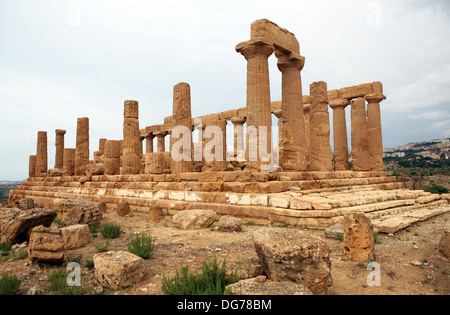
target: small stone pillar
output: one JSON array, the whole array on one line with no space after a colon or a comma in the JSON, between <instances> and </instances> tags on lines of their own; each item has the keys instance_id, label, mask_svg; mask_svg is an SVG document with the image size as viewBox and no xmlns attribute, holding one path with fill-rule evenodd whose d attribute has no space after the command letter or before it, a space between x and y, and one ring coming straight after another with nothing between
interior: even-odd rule
<instances>
[{"instance_id":1,"label":"small stone pillar","mask_svg":"<svg viewBox=\"0 0 450 315\"><path fill-rule=\"evenodd\" d=\"M76 149L70 148L66 148L64 149L63 158L63 174L67 176L73 176L75 171L75 161Z\"/></svg>"},{"instance_id":2,"label":"small stone pillar","mask_svg":"<svg viewBox=\"0 0 450 315\"><path fill-rule=\"evenodd\" d=\"M365 106L365 102L364 98L356 98L351 100L351 138L352 152L351 150L352 158L352 169L355 171L369 171L369 151L368 132L366 114Z\"/></svg>"},{"instance_id":3,"label":"small stone pillar","mask_svg":"<svg viewBox=\"0 0 450 315\"><path fill-rule=\"evenodd\" d=\"M344 251L344 258L350 260L361 262L373 261L375 257L374 229L370 219L362 212L355 212L348 215L344 216L344 239L343 243Z\"/></svg>"},{"instance_id":4,"label":"small stone pillar","mask_svg":"<svg viewBox=\"0 0 450 315\"><path fill-rule=\"evenodd\" d=\"M382 131L381 127L380 102L387 98L382 94L367 94L364 99L368 102L367 107L367 120L369 148L369 164L370 170L375 171L384 171L383 155Z\"/></svg>"},{"instance_id":5,"label":"small stone pillar","mask_svg":"<svg viewBox=\"0 0 450 315\"><path fill-rule=\"evenodd\" d=\"M107 175L116 175L120 173L120 165L121 145L121 141L117 140L107 140L105 143L105 156L103 160L104 166L104 174Z\"/></svg>"},{"instance_id":6,"label":"small stone pillar","mask_svg":"<svg viewBox=\"0 0 450 315\"><path fill-rule=\"evenodd\" d=\"M285 171L304 171L307 167L306 161L305 140L305 126L303 114L303 102L301 76L300 73L304 66L305 58L295 53L287 53L275 51L278 61L278 68L282 73L282 95L281 116L278 123L279 127L279 165Z\"/></svg>"},{"instance_id":7,"label":"small stone pillar","mask_svg":"<svg viewBox=\"0 0 450 315\"><path fill-rule=\"evenodd\" d=\"M47 173L48 167L47 146L47 132L43 131L39 131L38 133L37 144L36 165L36 176L40 176Z\"/></svg>"},{"instance_id":8,"label":"small stone pillar","mask_svg":"<svg viewBox=\"0 0 450 315\"><path fill-rule=\"evenodd\" d=\"M150 133L145 137L146 141L146 153L153 153L154 151L153 144L153 140L155 136L153 133Z\"/></svg>"},{"instance_id":9,"label":"small stone pillar","mask_svg":"<svg viewBox=\"0 0 450 315\"><path fill-rule=\"evenodd\" d=\"M182 82L174 86L173 95L173 121L174 127L171 134L170 141L170 149L172 158L171 161L171 169L172 173L193 172L192 147L192 128L191 105L190 85L187 83Z\"/></svg>"},{"instance_id":10,"label":"small stone pillar","mask_svg":"<svg viewBox=\"0 0 450 315\"><path fill-rule=\"evenodd\" d=\"M244 161L245 159L245 153L244 138L243 125L246 121L246 119L245 118L233 117L231 120L234 126L234 156L236 161Z\"/></svg>"},{"instance_id":11,"label":"small stone pillar","mask_svg":"<svg viewBox=\"0 0 450 315\"><path fill-rule=\"evenodd\" d=\"M36 175L36 155L30 155L29 158L29 177L35 177Z\"/></svg>"},{"instance_id":12,"label":"small stone pillar","mask_svg":"<svg viewBox=\"0 0 450 315\"><path fill-rule=\"evenodd\" d=\"M272 145L271 126L272 128L271 104L269 75L268 58L274 51L273 45L262 40L251 40L242 43L236 46L236 51L242 54L247 61L247 138L248 140L247 145L249 160L247 164L247 169L255 169L259 171L261 166L261 158L266 152L271 153ZM262 138L260 127L265 129L264 138ZM267 148L259 148L262 143Z\"/></svg>"},{"instance_id":13,"label":"small stone pillar","mask_svg":"<svg viewBox=\"0 0 450 315\"><path fill-rule=\"evenodd\" d=\"M75 175L79 176L84 174L85 176L86 166L89 162L89 120L86 116L82 118L78 118L77 123L76 147L75 158Z\"/></svg>"},{"instance_id":14,"label":"small stone pillar","mask_svg":"<svg viewBox=\"0 0 450 315\"><path fill-rule=\"evenodd\" d=\"M311 150L310 140L311 136L310 119L310 98L308 95L304 95L306 96L303 96L303 108L305 127L305 151L307 170L311 169L310 168Z\"/></svg>"},{"instance_id":15,"label":"small stone pillar","mask_svg":"<svg viewBox=\"0 0 450 315\"><path fill-rule=\"evenodd\" d=\"M333 110L333 135L334 149L335 171L343 171L348 170L349 166L348 159L348 149L347 130L346 125L345 108L351 103L346 99L337 99L330 101L329 105Z\"/></svg>"},{"instance_id":16,"label":"small stone pillar","mask_svg":"<svg viewBox=\"0 0 450 315\"><path fill-rule=\"evenodd\" d=\"M310 167L312 171L332 171L332 156L330 142L330 129L328 107L327 84L322 81L315 82L310 85L310 98L311 102L310 111L310 125L311 133L310 138L311 154Z\"/></svg>"},{"instance_id":17,"label":"small stone pillar","mask_svg":"<svg viewBox=\"0 0 450 315\"><path fill-rule=\"evenodd\" d=\"M122 161L121 174L138 174L141 168L140 161L140 155L142 151L142 148L140 140L139 119L138 101L128 100L124 104L124 112L123 135L123 152Z\"/></svg>"},{"instance_id":18,"label":"small stone pillar","mask_svg":"<svg viewBox=\"0 0 450 315\"><path fill-rule=\"evenodd\" d=\"M54 168L56 169L63 170L63 165L64 145L64 135L66 134L66 130L56 129L58 130L55 130L56 135L55 144L56 148L55 159L55 164Z\"/></svg>"}]
</instances>

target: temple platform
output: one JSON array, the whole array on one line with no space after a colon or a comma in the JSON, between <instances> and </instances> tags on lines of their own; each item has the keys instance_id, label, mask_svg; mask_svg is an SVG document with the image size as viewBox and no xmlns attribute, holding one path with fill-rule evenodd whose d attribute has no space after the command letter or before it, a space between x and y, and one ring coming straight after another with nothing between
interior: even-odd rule
<instances>
[{"instance_id":1,"label":"temple platform","mask_svg":"<svg viewBox=\"0 0 450 315\"><path fill-rule=\"evenodd\" d=\"M153 207L161 207L166 214L172 215L181 210L200 209L214 210L220 215L230 215L242 218L244 222L301 226L324 229L341 221L345 215L353 211L363 211L369 216L380 232L392 233L403 224L397 220L405 214L409 221L420 220L442 213L450 211L446 198L419 190L408 190L403 188L403 184L395 181L395 177L388 176L383 172L359 172L347 171L325 172L288 172L264 173L243 171L239 172L197 172L174 174L148 175L119 175L40 177L30 178L10 193L10 205L23 198L33 198L36 203L48 208L58 208L60 203L69 198L79 197L98 202L105 202L109 208L115 208L120 201L128 202L132 210L147 211Z\"/></svg>"}]
</instances>

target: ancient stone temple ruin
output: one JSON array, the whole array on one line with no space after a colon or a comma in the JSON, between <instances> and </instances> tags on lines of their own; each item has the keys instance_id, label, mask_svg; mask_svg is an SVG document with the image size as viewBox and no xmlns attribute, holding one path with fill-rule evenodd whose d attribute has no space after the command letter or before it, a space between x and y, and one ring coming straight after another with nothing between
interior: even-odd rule
<instances>
[{"instance_id":1,"label":"ancient stone temple ruin","mask_svg":"<svg viewBox=\"0 0 450 315\"><path fill-rule=\"evenodd\" d=\"M56 207L66 198L79 197L104 202L111 208L123 201L129 202L131 208L146 211L155 207L163 208L165 213L175 213L180 210L209 209L223 215L233 215L250 221L324 228L341 221L344 215L357 210L372 214L373 219L392 213L399 207L406 209L422 204L438 206L440 199L420 191L408 191L392 177L388 177L384 171L382 157L383 152L380 105L385 98L382 83L377 81L330 90L324 81L313 82L308 89L302 88L301 72L307 62L301 54L299 42L292 33L267 20L257 20L251 24L250 39L237 45L236 50L245 60L247 68L247 91L245 107L192 118L190 84L180 83L173 87L173 114L158 125L146 126L139 116L139 103L135 100L124 101L123 139L99 139L99 149L91 154L89 150L89 124L96 122L85 117L77 119L76 148L64 148L65 130L56 130L56 151L54 168L49 170L47 141L49 134L45 131L38 131L36 154L29 157L29 178L10 194L9 203L13 204L22 198L29 197L46 207ZM282 101L271 101L268 59L274 53L282 79ZM278 147L273 145L273 114L278 118ZM230 122L234 128L234 143L227 143L227 127ZM381 231L388 222L380 219L377 226ZM351 106L350 117L346 117L346 106ZM194 141L193 132L198 132L198 141ZM347 130L347 120L351 120L351 129ZM330 146L331 119L333 140ZM167 148L165 137L171 137Z\"/></svg>"}]
</instances>

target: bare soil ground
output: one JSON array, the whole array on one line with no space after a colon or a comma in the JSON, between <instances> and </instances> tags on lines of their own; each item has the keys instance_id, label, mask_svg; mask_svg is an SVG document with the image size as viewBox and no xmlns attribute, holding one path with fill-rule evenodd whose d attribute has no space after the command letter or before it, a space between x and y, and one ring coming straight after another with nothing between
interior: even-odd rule
<instances>
[{"instance_id":1,"label":"bare soil ground","mask_svg":"<svg viewBox=\"0 0 450 315\"><path fill-rule=\"evenodd\" d=\"M96 282L94 270L86 267L86 259L91 259L97 251L93 244L104 240L101 235L93 239L90 245L72 252L74 255L82 254L82 285L90 294L123 295L162 295L161 282L163 275L171 276L184 265L189 264L191 271L197 271L205 260L217 257L219 261L225 259L230 270L239 267L248 274L259 273L258 262L252 239L252 232L257 229L270 227L258 225L243 225L243 232L233 233L219 232L216 228L184 231L174 228L171 223L171 217L167 216L165 221L158 223L148 222L147 213L136 211L125 217L119 217L112 208L107 210L102 223L118 223L123 227L124 233L120 238L112 240L110 250L127 250L128 237L137 232L147 232L156 238L154 256L145 261L146 272L143 281L131 287L118 291L104 289ZM366 263L359 263L343 260L342 240L325 238L330 249L333 284L327 293L334 295L450 295L450 262L437 252L437 246L444 229L450 229L450 212L406 228L393 235L379 234L376 249L376 261L381 269L380 286L367 286L367 278L372 270L366 270ZM65 265L59 266L44 264L30 263L24 258L6 262L0 264L0 273L4 271L18 276L22 283L17 294L31 294L44 295L51 294L47 277L53 269L59 268L65 270ZM324 231L307 229L311 233L324 238ZM275 226L274 228L288 228Z\"/></svg>"}]
</instances>

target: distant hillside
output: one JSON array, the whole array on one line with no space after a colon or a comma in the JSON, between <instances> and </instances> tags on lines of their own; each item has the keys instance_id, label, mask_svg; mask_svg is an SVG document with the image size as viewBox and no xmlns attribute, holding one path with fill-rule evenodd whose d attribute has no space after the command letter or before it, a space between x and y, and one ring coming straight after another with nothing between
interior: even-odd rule
<instances>
[{"instance_id":1,"label":"distant hillside","mask_svg":"<svg viewBox=\"0 0 450 315\"><path fill-rule=\"evenodd\" d=\"M413 168L423 168L444 169L450 167L450 138L442 138L419 142L412 142L405 145L392 148L388 148L384 149L383 161L388 170L396 167Z\"/></svg>"},{"instance_id":2,"label":"distant hillside","mask_svg":"<svg viewBox=\"0 0 450 315\"><path fill-rule=\"evenodd\" d=\"M14 189L19 185L22 183L19 181L7 181L3 180L1 181L0 182L0 203L4 204L5 203L7 202L9 195L9 191Z\"/></svg>"}]
</instances>

